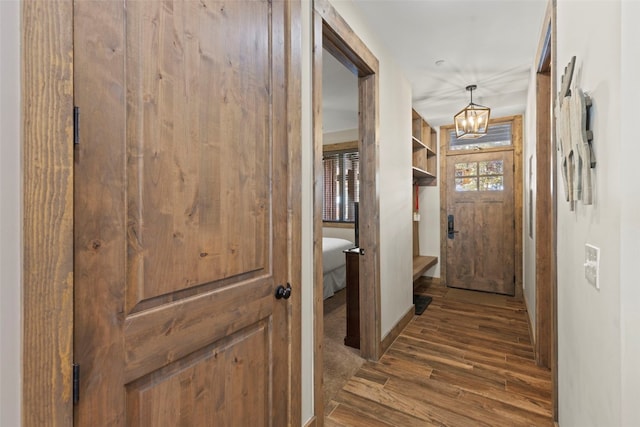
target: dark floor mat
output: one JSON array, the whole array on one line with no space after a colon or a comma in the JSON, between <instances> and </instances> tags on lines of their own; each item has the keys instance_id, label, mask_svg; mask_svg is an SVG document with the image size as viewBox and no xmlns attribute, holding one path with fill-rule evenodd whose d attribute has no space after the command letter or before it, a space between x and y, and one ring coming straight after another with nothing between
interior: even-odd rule
<instances>
[{"instance_id":1,"label":"dark floor mat","mask_svg":"<svg viewBox=\"0 0 640 427\"><path fill-rule=\"evenodd\" d=\"M415 314L417 315L421 315L426 309L433 299L430 296L413 294L413 302L415 306Z\"/></svg>"}]
</instances>

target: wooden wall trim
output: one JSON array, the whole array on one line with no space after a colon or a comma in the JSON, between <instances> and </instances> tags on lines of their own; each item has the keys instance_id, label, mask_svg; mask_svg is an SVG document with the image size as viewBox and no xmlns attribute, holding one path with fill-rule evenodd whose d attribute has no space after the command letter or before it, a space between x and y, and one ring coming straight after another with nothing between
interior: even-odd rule
<instances>
[{"instance_id":1,"label":"wooden wall trim","mask_svg":"<svg viewBox=\"0 0 640 427\"><path fill-rule=\"evenodd\" d=\"M49 425L70 426L73 421L71 386L73 335L73 97L73 39L72 32L73 4L71 0L49 1L43 0L22 2L22 110L23 192L23 263L22 270L23 316L22 417L24 426Z\"/></svg>"},{"instance_id":2,"label":"wooden wall trim","mask_svg":"<svg viewBox=\"0 0 640 427\"><path fill-rule=\"evenodd\" d=\"M345 142L330 144L323 144L323 153L341 152L352 151L357 151L359 147L359 141L349 141Z\"/></svg>"},{"instance_id":3,"label":"wooden wall trim","mask_svg":"<svg viewBox=\"0 0 640 427\"><path fill-rule=\"evenodd\" d=\"M302 363L301 359L302 343L301 335L302 277L302 186L301 182L302 174L301 164L302 158L301 136L302 132L302 72L301 68L302 60L302 28L301 5L300 0L288 2L286 12L289 18L285 20L290 27L285 30L287 37L287 77L288 153L289 165L288 188L288 209L289 213L288 224L288 275L289 281L296 289L291 298L289 326L290 330L289 407L289 425L301 426L302 418Z\"/></svg>"},{"instance_id":4,"label":"wooden wall trim","mask_svg":"<svg viewBox=\"0 0 640 427\"><path fill-rule=\"evenodd\" d=\"M514 211L516 224L515 231L515 273L516 277L515 296L519 298L523 298L523 214L524 210L523 203L524 199L523 190L524 175L523 166L523 120L521 115L514 117L512 121L513 125L512 131L514 151Z\"/></svg>"},{"instance_id":5,"label":"wooden wall trim","mask_svg":"<svg viewBox=\"0 0 640 427\"><path fill-rule=\"evenodd\" d=\"M550 266L550 259L552 255L552 237L553 219L551 214L552 210L552 193L548 190L551 186L551 161L554 154L551 150L550 121L550 104L551 100L550 83L550 73L545 74L537 73L536 78L536 118L536 204L535 221L536 305L536 341L535 345L537 365L550 368L551 346L550 341L552 336L550 311L551 307L550 291L551 287Z\"/></svg>"},{"instance_id":6,"label":"wooden wall trim","mask_svg":"<svg viewBox=\"0 0 640 427\"><path fill-rule=\"evenodd\" d=\"M346 67L359 76L364 76L378 73L378 60L341 16L334 8L328 0L314 0L314 8L319 14L324 22L323 24L326 28L324 35L323 47L333 54L332 55Z\"/></svg>"},{"instance_id":7,"label":"wooden wall trim","mask_svg":"<svg viewBox=\"0 0 640 427\"><path fill-rule=\"evenodd\" d=\"M359 125L361 142L360 153L360 205L359 238L360 246L366 251L364 256L360 257L359 277L360 295L360 307L365 308L360 310L361 357L371 360L378 360L380 356L381 334L380 262L379 205L379 198L377 181L379 166L378 126L379 120L378 81L376 73L368 76L359 78Z\"/></svg>"},{"instance_id":8,"label":"wooden wall trim","mask_svg":"<svg viewBox=\"0 0 640 427\"><path fill-rule=\"evenodd\" d=\"M387 350L393 343L415 316L415 307L413 304L402 317L398 321L385 337L382 341L381 348L381 353L384 354Z\"/></svg>"}]
</instances>

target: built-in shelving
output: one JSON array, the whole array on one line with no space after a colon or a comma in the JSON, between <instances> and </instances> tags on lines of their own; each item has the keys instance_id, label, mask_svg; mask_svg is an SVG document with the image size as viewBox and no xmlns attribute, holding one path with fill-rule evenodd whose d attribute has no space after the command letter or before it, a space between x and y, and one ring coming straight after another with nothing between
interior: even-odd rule
<instances>
[{"instance_id":1,"label":"built-in shelving","mask_svg":"<svg viewBox=\"0 0 640 427\"><path fill-rule=\"evenodd\" d=\"M436 131L414 110L412 110L412 148L413 152L412 167L414 186L433 186L437 185L437 142ZM413 237L413 279L414 281L424 274L427 270L437 264L438 258L434 256L426 256L420 254L419 236L419 221L420 213L416 203L414 210ZM418 198L418 189L414 188L414 197Z\"/></svg>"},{"instance_id":2,"label":"built-in shelving","mask_svg":"<svg viewBox=\"0 0 640 427\"><path fill-rule=\"evenodd\" d=\"M419 185L432 186L436 185L437 172L437 149L436 132L414 109L412 112L412 130L413 168L413 175L415 183Z\"/></svg>"}]
</instances>

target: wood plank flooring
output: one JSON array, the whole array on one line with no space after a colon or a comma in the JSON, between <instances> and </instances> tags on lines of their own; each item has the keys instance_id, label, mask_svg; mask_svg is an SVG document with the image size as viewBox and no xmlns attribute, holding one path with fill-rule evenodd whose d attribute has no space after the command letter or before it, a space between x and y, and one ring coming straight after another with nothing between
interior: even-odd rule
<instances>
[{"instance_id":1,"label":"wood plank flooring","mask_svg":"<svg viewBox=\"0 0 640 427\"><path fill-rule=\"evenodd\" d=\"M335 397L325 409L325 425L330 427L341 426L367 427L376 426L394 427L431 426L553 426L551 407L551 382L550 371L536 366L529 334L524 302L515 298L446 288L423 280L415 291L432 297L433 301L421 316L416 316L378 362L366 362Z\"/></svg>"}]
</instances>

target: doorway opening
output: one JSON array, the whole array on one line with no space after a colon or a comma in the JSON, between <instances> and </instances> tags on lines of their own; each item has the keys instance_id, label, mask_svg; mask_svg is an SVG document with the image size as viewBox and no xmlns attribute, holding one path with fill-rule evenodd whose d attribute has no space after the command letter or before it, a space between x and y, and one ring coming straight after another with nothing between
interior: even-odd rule
<instances>
[{"instance_id":1,"label":"doorway opening","mask_svg":"<svg viewBox=\"0 0 640 427\"><path fill-rule=\"evenodd\" d=\"M360 356L359 315L359 278L355 266L359 261L359 240L358 229L360 172L358 114L359 105L358 76L342 64L327 50L323 48L322 67L322 143L323 203L322 216L323 330L323 394L325 408L365 360Z\"/></svg>"},{"instance_id":2,"label":"doorway opening","mask_svg":"<svg viewBox=\"0 0 640 427\"><path fill-rule=\"evenodd\" d=\"M359 162L359 241L355 264L358 270L357 280L358 306L367 308L357 312L360 354L363 359L376 360L380 357L381 340L380 319L379 206L377 191L378 139L378 61L374 56L327 0L315 0L314 4L313 23L313 99L314 211L314 301L313 305L314 329L314 412L319 419L324 417L323 387L323 335L324 331L323 302L322 220L324 193L322 89L323 62L328 53L357 77L358 110L357 143Z\"/></svg>"},{"instance_id":3,"label":"doorway opening","mask_svg":"<svg viewBox=\"0 0 640 427\"><path fill-rule=\"evenodd\" d=\"M443 261L441 265L441 279L447 286L522 297L522 115L490 120L489 135L471 142L456 139L453 135L453 125L441 127L440 134L441 170L441 237L441 252Z\"/></svg>"},{"instance_id":4,"label":"doorway opening","mask_svg":"<svg viewBox=\"0 0 640 427\"><path fill-rule=\"evenodd\" d=\"M537 365L551 369L552 387L553 417L558 421L557 325L557 195L555 191L557 179L556 160L555 119L553 96L556 91L557 83L554 70L556 66L555 51L555 2L549 1L536 57L536 101L535 189L535 227L532 236L535 240L535 351Z\"/></svg>"}]
</instances>

